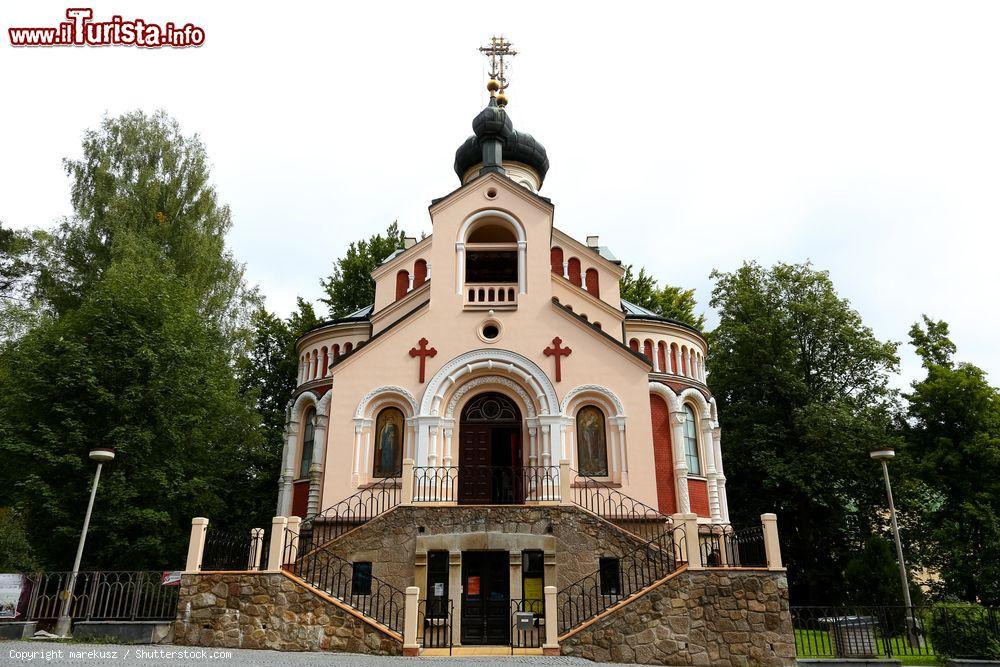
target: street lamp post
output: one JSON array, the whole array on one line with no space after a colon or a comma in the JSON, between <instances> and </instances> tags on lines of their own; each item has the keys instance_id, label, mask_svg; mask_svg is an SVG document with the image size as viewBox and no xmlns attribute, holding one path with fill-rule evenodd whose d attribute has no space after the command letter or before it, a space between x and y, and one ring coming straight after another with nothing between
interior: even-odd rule
<instances>
[{"instance_id":1,"label":"street lamp post","mask_svg":"<svg viewBox=\"0 0 1000 667\"><path fill-rule=\"evenodd\" d=\"M63 592L63 597L60 614L55 627L55 634L64 637L69 636L72 622L70 607L82 558L87 533L103 464L114 459L115 453L113 448L105 447L95 447L89 451L89 458L97 462L97 466L80 538L72 571L66 588Z\"/></svg>"},{"instance_id":2,"label":"street lamp post","mask_svg":"<svg viewBox=\"0 0 1000 667\"><path fill-rule=\"evenodd\" d=\"M881 463L886 490L892 529L896 550L904 603L906 610L905 616L908 636L911 646L918 646L913 614L913 610L901 541L894 504L888 468L888 462L894 458L895 452L891 447L883 447L870 452L871 458Z\"/></svg>"}]
</instances>

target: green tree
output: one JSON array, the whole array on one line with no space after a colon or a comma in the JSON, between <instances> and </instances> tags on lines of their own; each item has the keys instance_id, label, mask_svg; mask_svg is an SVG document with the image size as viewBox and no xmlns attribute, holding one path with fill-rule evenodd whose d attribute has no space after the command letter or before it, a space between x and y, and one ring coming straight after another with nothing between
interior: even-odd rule
<instances>
[{"instance_id":1,"label":"green tree","mask_svg":"<svg viewBox=\"0 0 1000 667\"><path fill-rule=\"evenodd\" d=\"M23 518L10 507L0 507L0 572L8 573L15 572L28 572L36 570L37 566L32 549L28 541Z\"/></svg>"},{"instance_id":2,"label":"green tree","mask_svg":"<svg viewBox=\"0 0 1000 667\"><path fill-rule=\"evenodd\" d=\"M368 239L353 242L349 245L346 255L335 262L332 274L321 283L328 297L320 300L328 306L331 318L339 318L373 303L375 295L375 285L370 273L376 268L392 253L403 247L404 232L399 230L397 222L393 221L384 234L375 234Z\"/></svg>"},{"instance_id":3,"label":"green tree","mask_svg":"<svg viewBox=\"0 0 1000 667\"><path fill-rule=\"evenodd\" d=\"M628 265L620 282L620 292L621 298L648 309L664 317L680 321L701 330L704 326L704 315L695 315L695 309L697 305L693 289L685 290L681 288L668 285L659 286L656 280L642 267L638 275L634 274L632 265Z\"/></svg>"},{"instance_id":4,"label":"green tree","mask_svg":"<svg viewBox=\"0 0 1000 667\"><path fill-rule=\"evenodd\" d=\"M246 463L260 444L251 408L239 394L232 371L226 339L201 312L201 293L162 269L158 248L148 240L123 237L118 238L112 259L99 280L91 285L78 307L46 320L0 354L0 407L4 437L0 444L0 504L14 504L24 515L40 561L48 568L65 568L79 531L94 466L86 457L90 446L113 445L119 454L102 476L84 566L153 569L180 565L191 516L207 516L224 523L240 511L240 493L248 477Z\"/></svg>"},{"instance_id":5,"label":"green tree","mask_svg":"<svg viewBox=\"0 0 1000 667\"><path fill-rule=\"evenodd\" d=\"M924 543L920 553L921 564L940 574L938 593L970 602L1000 605L1000 392L988 384L984 370L971 364L953 362L956 347L950 339L947 323L923 316L923 324L915 324L910 330L910 340L921 359L927 376L912 384L912 391L905 396L909 403L905 431L906 444L902 454L915 462L917 471L932 497L918 527Z\"/></svg>"},{"instance_id":6,"label":"green tree","mask_svg":"<svg viewBox=\"0 0 1000 667\"><path fill-rule=\"evenodd\" d=\"M720 324L709 336L713 364L708 383L721 406L720 415L726 459L739 464L727 466L729 497L740 499L730 507L736 523L753 523L762 512L777 512L793 598L798 604L836 602L846 597L843 575L847 560L872 532L884 503L878 469L867 456L872 446L884 443L889 434L896 395L888 387L888 375L897 369L896 343L878 341L847 301L838 296L827 273L802 265L778 264L768 270L751 261L732 273L713 272L715 283L711 305L719 310Z\"/></svg>"},{"instance_id":7,"label":"green tree","mask_svg":"<svg viewBox=\"0 0 1000 667\"><path fill-rule=\"evenodd\" d=\"M5 228L0 220L0 299L10 299L18 297L17 288L20 281L24 279L31 269L31 265L28 259L28 254L31 250L32 242L30 235L24 232L7 228Z\"/></svg>"},{"instance_id":8,"label":"green tree","mask_svg":"<svg viewBox=\"0 0 1000 667\"><path fill-rule=\"evenodd\" d=\"M198 294L200 311L220 324L232 325L244 303L243 269L225 248L225 237L232 224L228 206L220 205L210 175L206 151L198 136L184 136L178 123L161 110L151 115L138 111L103 120L99 129L85 132L81 159L63 161L72 182L71 199L74 215L61 223L41 250L43 265L38 284L41 296L59 312L79 305L90 288L98 281L112 260L116 241L125 234L151 240L176 277L184 281Z\"/></svg>"}]
</instances>

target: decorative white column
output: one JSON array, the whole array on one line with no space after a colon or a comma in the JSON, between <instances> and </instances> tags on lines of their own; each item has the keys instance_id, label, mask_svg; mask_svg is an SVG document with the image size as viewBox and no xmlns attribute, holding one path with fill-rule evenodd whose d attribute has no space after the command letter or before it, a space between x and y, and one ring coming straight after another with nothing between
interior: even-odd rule
<instances>
[{"instance_id":1,"label":"decorative white column","mask_svg":"<svg viewBox=\"0 0 1000 667\"><path fill-rule=\"evenodd\" d=\"M671 413L671 438L674 457L674 473L678 513L685 514L690 513L690 501L687 480L688 473L684 445L684 425L686 414L682 411Z\"/></svg>"},{"instance_id":2,"label":"decorative white column","mask_svg":"<svg viewBox=\"0 0 1000 667\"><path fill-rule=\"evenodd\" d=\"M372 461L370 446L372 420L367 418L362 420L361 441L361 458L358 479L359 484L363 484L367 483L371 470L370 462Z\"/></svg>"},{"instance_id":3,"label":"decorative white column","mask_svg":"<svg viewBox=\"0 0 1000 667\"><path fill-rule=\"evenodd\" d=\"M310 482L307 506L307 514L311 516L319 512L319 506L326 448L326 439L329 419L325 412L325 406L323 410L317 410L315 418L314 437L312 460L309 472L310 476ZM325 402L321 398L320 405Z\"/></svg>"},{"instance_id":4,"label":"decorative white column","mask_svg":"<svg viewBox=\"0 0 1000 667\"><path fill-rule=\"evenodd\" d=\"M437 425L428 425L429 435L429 440L428 467L436 467L439 458L438 451L438 433L439 429Z\"/></svg>"},{"instance_id":5,"label":"decorative white column","mask_svg":"<svg viewBox=\"0 0 1000 667\"><path fill-rule=\"evenodd\" d=\"M564 279L569 279L569 275L568 271L569 263L568 261L564 261L563 264L563 275Z\"/></svg>"},{"instance_id":6,"label":"decorative white column","mask_svg":"<svg viewBox=\"0 0 1000 667\"><path fill-rule=\"evenodd\" d=\"M626 435L625 425L626 421L624 417L615 417L614 420L616 427L617 425L619 447L621 466L623 474L627 474L629 470L628 463L626 440Z\"/></svg>"},{"instance_id":7,"label":"decorative white column","mask_svg":"<svg viewBox=\"0 0 1000 667\"><path fill-rule=\"evenodd\" d=\"M461 296L463 292L463 283L465 263L465 244L462 242L456 242L456 256L457 260L456 273L456 293Z\"/></svg>"},{"instance_id":8,"label":"decorative white column","mask_svg":"<svg viewBox=\"0 0 1000 667\"><path fill-rule=\"evenodd\" d=\"M704 445L705 451L705 475L707 479L707 488L710 518L715 522L721 522L722 517L718 490L715 447L715 443L713 435L713 422L709 416L701 416L701 441Z\"/></svg>"},{"instance_id":9,"label":"decorative white column","mask_svg":"<svg viewBox=\"0 0 1000 667\"><path fill-rule=\"evenodd\" d=\"M519 294L526 294L526 242L518 242L518 276Z\"/></svg>"},{"instance_id":10,"label":"decorative white column","mask_svg":"<svg viewBox=\"0 0 1000 667\"><path fill-rule=\"evenodd\" d=\"M659 373L664 371L660 366L659 359L659 342L654 342L651 349L652 357L653 371Z\"/></svg>"},{"instance_id":11,"label":"decorative white column","mask_svg":"<svg viewBox=\"0 0 1000 667\"><path fill-rule=\"evenodd\" d=\"M409 292L413 291L414 287L415 277L414 272L409 273L409 283L407 292L408 291Z\"/></svg>"},{"instance_id":12,"label":"decorative white column","mask_svg":"<svg viewBox=\"0 0 1000 667\"><path fill-rule=\"evenodd\" d=\"M608 434L609 438L607 444L607 448L609 452L609 478L615 482L620 482L621 477L618 465L618 438L615 429L609 429Z\"/></svg>"},{"instance_id":13,"label":"decorative white column","mask_svg":"<svg viewBox=\"0 0 1000 667\"><path fill-rule=\"evenodd\" d=\"M363 428L363 419L355 419L354 453L353 460L352 481L355 487L360 483L360 469L361 451L362 447L361 442L361 436Z\"/></svg>"},{"instance_id":14,"label":"decorative white column","mask_svg":"<svg viewBox=\"0 0 1000 667\"><path fill-rule=\"evenodd\" d=\"M721 514L721 520L726 523L730 522L729 510L726 489L726 479L724 472L721 450L721 427L715 426L712 433L716 459L717 477L717 484Z\"/></svg>"},{"instance_id":15,"label":"decorative white column","mask_svg":"<svg viewBox=\"0 0 1000 667\"><path fill-rule=\"evenodd\" d=\"M281 483L281 489L277 511L277 515L284 516L290 514L292 499L292 489L295 472L295 455L297 447L299 420L292 417L292 407L290 403L288 410L288 419L286 423L285 436L283 447Z\"/></svg>"},{"instance_id":16,"label":"decorative white column","mask_svg":"<svg viewBox=\"0 0 1000 667\"><path fill-rule=\"evenodd\" d=\"M552 460L550 439L551 435L550 433L551 429L548 424L544 424L541 426L542 434L542 465L547 467L551 465L551 460Z\"/></svg>"},{"instance_id":17,"label":"decorative white column","mask_svg":"<svg viewBox=\"0 0 1000 667\"><path fill-rule=\"evenodd\" d=\"M431 278L432 265L431 262L427 262L426 265L426 275L425 280L429 281Z\"/></svg>"},{"instance_id":18,"label":"decorative white column","mask_svg":"<svg viewBox=\"0 0 1000 667\"><path fill-rule=\"evenodd\" d=\"M452 426L447 426L443 429L444 439L443 466L447 467L453 466L453 452L452 448L453 430Z\"/></svg>"}]
</instances>

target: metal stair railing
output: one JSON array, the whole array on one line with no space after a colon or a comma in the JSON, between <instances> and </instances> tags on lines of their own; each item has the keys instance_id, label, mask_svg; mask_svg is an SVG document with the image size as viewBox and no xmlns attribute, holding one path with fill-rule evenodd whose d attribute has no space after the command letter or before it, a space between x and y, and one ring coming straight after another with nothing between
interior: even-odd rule
<instances>
[{"instance_id":1,"label":"metal stair railing","mask_svg":"<svg viewBox=\"0 0 1000 667\"><path fill-rule=\"evenodd\" d=\"M572 501L577 505L611 522L640 539L647 542L652 541L671 528L673 519L654 508L623 493L617 489L584 473L570 468L573 477L571 487Z\"/></svg>"}]
</instances>

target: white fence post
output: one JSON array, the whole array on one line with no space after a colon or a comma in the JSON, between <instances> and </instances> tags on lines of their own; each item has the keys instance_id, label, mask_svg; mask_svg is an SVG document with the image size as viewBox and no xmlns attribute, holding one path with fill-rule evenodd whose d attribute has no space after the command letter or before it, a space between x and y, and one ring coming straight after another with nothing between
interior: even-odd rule
<instances>
[{"instance_id":1,"label":"white fence post","mask_svg":"<svg viewBox=\"0 0 1000 667\"><path fill-rule=\"evenodd\" d=\"M418 609L419 595L420 589L415 586L406 587L405 594L404 619L403 648L403 656L419 656L420 646L417 641Z\"/></svg>"},{"instance_id":2,"label":"white fence post","mask_svg":"<svg viewBox=\"0 0 1000 667\"><path fill-rule=\"evenodd\" d=\"M200 571L204 551L209 519L202 517L196 517L192 519L192 523L185 569L185 573L196 573Z\"/></svg>"},{"instance_id":3,"label":"white fence post","mask_svg":"<svg viewBox=\"0 0 1000 667\"><path fill-rule=\"evenodd\" d=\"M268 556L268 572L279 572L283 563L285 533L288 519L283 516L277 516L272 518L271 532Z\"/></svg>"},{"instance_id":4,"label":"white fence post","mask_svg":"<svg viewBox=\"0 0 1000 667\"><path fill-rule=\"evenodd\" d=\"M558 634L557 591L556 586L544 586L544 607L545 629L545 641L542 647L543 655L560 655L560 648L558 642Z\"/></svg>"},{"instance_id":5,"label":"white fence post","mask_svg":"<svg viewBox=\"0 0 1000 667\"><path fill-rule=\"evenodd\" d=\"M682 552L682 558L687 562L689 570L699 570L704 569L701 552L698 526L697 515L693 513L676 513L671 516L674 526L682 528L684 535L684 548Z\"/></svg>"},{"instance_id":6,"label":"white fence post","mask_svg":"<svg viewBox=\"0 0 1000 667\"><path fill-rule=\"evenodd\" d=\"M287 540L285 544L284 560L282 562L286 564L294 563L298 555L298 540L301 521L301 517L296 516L292 516L287 518Z\"/></svg>"},{"instance_id":7,"label":"white fence post","mask_svg":"<svg viewBox=\"0 0 1000 667\"><path fill-rule=\"evenodd\" d=\"M414 484L413 473L414 463L413 459L404 459L402 463L402 481L400 505L411 505L413 501L414 489Z\"/></svg>"},{"instance_id":8,"label":"white fence post","mask_svg":"<svg viewBox=\"0 0 1000 667\"><path fill-rule=\"evenodd\" d=\"M766 513L761 515L763 534L768 570L784 570L780 549L777 524L777 516L773 513Z\"/></svg>"}]
</instances>

